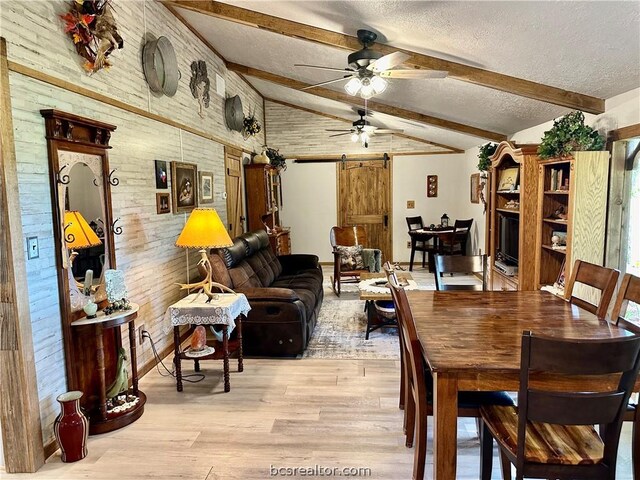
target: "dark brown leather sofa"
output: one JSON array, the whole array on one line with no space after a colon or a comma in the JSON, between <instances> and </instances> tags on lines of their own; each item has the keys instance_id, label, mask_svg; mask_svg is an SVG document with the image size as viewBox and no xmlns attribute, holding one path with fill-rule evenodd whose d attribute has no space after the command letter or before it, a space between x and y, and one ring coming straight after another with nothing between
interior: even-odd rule
<instances>
[{"instance_id":1,"label":"dark brown leather sofa","mask_svg":"<svg viewBox=\"0 0 640 480\"><path fill-rule=\"evenodd\" d=\"M251 306L247 319L243 323L243 348L246 355L267 356L294 356L302 353L306 348L316 323L323 298L323 275L317 256L296 254L276 257L270 248L269 239L265 230L246 233L235 239L231 247L211 251L209 257L213 271L213 280L246 295Z\"/></svg>"}]
</instances>

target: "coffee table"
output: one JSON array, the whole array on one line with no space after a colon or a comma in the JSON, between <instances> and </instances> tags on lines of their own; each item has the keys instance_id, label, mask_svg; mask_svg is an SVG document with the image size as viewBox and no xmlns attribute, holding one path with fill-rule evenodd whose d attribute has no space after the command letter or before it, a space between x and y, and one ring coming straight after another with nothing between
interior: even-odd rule
<instances>
[{"instance_id":1,"label":"coffee table","mask_svg":"<svg viewBox=\"0 0 640 480\"><path fill-rule=\"evenodd\" d=\"M392 299L390 291L387 287L384 292L373 292L364 290L359 283L360 299L365 301L365 311L367 315L367 326L365 339L369 340L369 333L383 327L398 327L396 319L391 319L381 318L377 313L374 302L379 300L383 300L391 301ZM359 274L361 282L366 280L375 279L386 280L386 275L382 272L367 272ZM400 282L404 281L413 280L411 274L404 272L396 272Z\"/></svg>"}]
</instances>

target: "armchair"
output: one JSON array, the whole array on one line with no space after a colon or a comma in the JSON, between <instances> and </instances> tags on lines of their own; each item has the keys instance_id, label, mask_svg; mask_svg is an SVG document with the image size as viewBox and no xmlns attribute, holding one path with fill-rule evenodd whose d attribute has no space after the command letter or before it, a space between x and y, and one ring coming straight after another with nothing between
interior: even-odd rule
<instances>
[{"instance_id":1,"label":"armchair","mask_svg":"<svg viewBox=\"0 0 640 480\"><path fill-rule=\"evenodd\" d=\"M341 283L353 283L359 281L361 272L379 271L380 267L381 255L380 250L376 249L364 249L362 265L346 264L342 261L343 255L340 247L367 246L367 238L365 229L361 226L353 226L343 227L333 226L330 232L330 241L332 246L334 258L334 271L331 280L332 288L338 297L341 293Z\"/></svg>"}]
</instances>

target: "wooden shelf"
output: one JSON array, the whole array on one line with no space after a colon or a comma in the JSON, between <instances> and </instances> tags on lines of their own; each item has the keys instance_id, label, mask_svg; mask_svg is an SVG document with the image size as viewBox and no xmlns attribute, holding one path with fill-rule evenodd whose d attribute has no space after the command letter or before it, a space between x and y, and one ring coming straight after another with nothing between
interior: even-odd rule
<instances>
[{"instance_id":1,"label":"wooden shelf","mask_svg":"<svg viewBox=\"0 0 640 480\"><path fill-rule=\"evenodd\" d=\"M520 191L502 190L504 191L497 191L496 193L500 195L520 195Z\"/></svg>"},{"instance_id":2,"label":"wooden shelf","mask_svg":"<svg viewBox=\"0 0 640 480\"><path fill-rule=\"evenodd\" d=\"M520 213L519 209L511 209L498 208L494 209L498 212L505 213L507 213L519 215Z\"/></svg>"},{"instance_id":3,"label":"wooden shelf","mask_svg":"<svg viewBox=\"0 0 640 480\"><path fill-rule=\"evenodd\" d=\"M564 249L555 249L551 246L550 245L542 244L541 246L542 248L562 255L566 255L566 248Z\"/></svg>"},{"instance_id":4,"label":"wooden shelf","mask_svg":"<svg viewBox=\"0 0 640 480\"><path fill-rule=\"evenodd\" d=\"M543 193L550 195L569 195L569 191L567 190L547 190Z\"/></svg>"},{"instance_id":5,"label":"wooden shelf","mask_svg":"<svg viewBox=\"0 0 640 480\"><path fill-rule=\"evenodd\" d=\"M545 218L542 220L546 223L561 225L568 225L568 224L567 220L557 219Z\"/></svg>"}]
</instances>

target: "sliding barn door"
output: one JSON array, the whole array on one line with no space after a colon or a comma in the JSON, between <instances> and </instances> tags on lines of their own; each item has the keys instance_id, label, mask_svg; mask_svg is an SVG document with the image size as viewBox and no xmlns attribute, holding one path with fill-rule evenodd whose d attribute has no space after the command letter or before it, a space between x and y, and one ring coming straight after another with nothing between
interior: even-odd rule
<instances>
[{"instance_id":1,"label":"sliding barn door","mask_svg":"<svg viewBox=\"0 0 640 480\"><path fill-rule=\"evenodd\" d=\"M242 185L242 152L236 149L225 147L225 185L227 196L226 200L227 216L227 229L232 239L238 236L244 232L243 202Z\"/></svg>"},{"instance_id":2,"label":"sliding barn door","mask_svg":"<svg viewBox=\"0 0 640 480\"><path fill-rule=\"evenodd\" d=\"M366 230L369 248L379 248L383 255L383 261L392 260L391 175L391 161L375 160L377 161L347 162L337 164L338 192L338 226L362 225Z\"/></svg>"}]
</instances>

